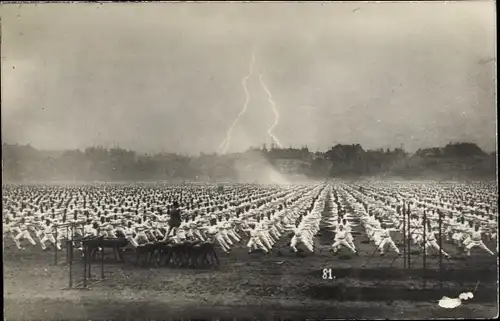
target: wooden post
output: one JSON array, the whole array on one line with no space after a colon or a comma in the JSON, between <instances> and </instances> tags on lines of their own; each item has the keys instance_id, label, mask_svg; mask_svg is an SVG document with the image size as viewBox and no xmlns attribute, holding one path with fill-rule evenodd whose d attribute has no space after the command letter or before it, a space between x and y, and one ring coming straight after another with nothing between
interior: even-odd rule
<instances>
[{"instance_id":1,"label":"wooden post","mask_svg":"<svg viewBox=\"0 0 500 321\"><path fill-rule=\"evenodd\" d=\"M84 276L83 274L84 280L83 279L84 284L84 288L88 287L87 286L87 265L88 253L88 249L85 243L82 243L82 247L84 251Z\"/></svg>"},{"instance_id":2,"label":"wooden post","mask_svg":"<svg viewBox=\"0 0 500 321\"><path fill-rule=\"evenodd\" d=\"M105 279L104 278L104 248L102 244L101 245L101 280Z\"/></svg>"},{"instance_id":3,"label":"wooden post","mask_svg":"<svg viewBox=\"0 0 500 321\"><path fill-rule=\"evenodd\" d=\"M91 268L92 254L90 250L89 251L89 246L87 245L88 258L87 262L88 266L88 279L90 280L92 278L91 273Z\"/></svg>"},{"instance_id":4,"label":"wooden post","mask_svg":"<svg viewBox=\"0 0 500 321\"><path fill-rule=\"evenodd\" d=\"M403 209L401 212L401 213L403 217L403 256L404 266L405 270L407 268L406 255L407 255L406 250L406 222L405 205L405 201L403 201Z\"/></svg>"},{"instance_id":5,"label":"wooden post","mask_svg":"<svg viewBox=\"0 0 500 321\"><path fill-rule=\"evenodd\" d=\"M71 290L72 286L72 272L73 254L73 244L71 240L69 242L68 240L67 246L69 249L69 287Z\"/></svg>"},{"instance_id":6,"label":"wooden post","mask_svg":"<svg viewBox=\"0 0 500 321\"><path fill-rule=\"evenodd\" d=\"M66 264L70 263L69 262L69 245L67 241L66 243ZM66 228L67 232L66 233L66 237L69 238L69 225L67 225Z\"/></svg>"},{"instance_id":7,"label":"wooden post","mask_svg":"<svg viewBox=\"0 0 500 321\"><path fill-rule=\"evenodd\" d=\"M438 210L439 220L439 235L438 233L439 241L439 245L440 249L439 254L439 262L440 280L440 289L442 290L442 248L442 216L441 211Z\"/></svg>"},{"instance_id":8,"label":"wooden post","mask_svg":"<svg viewBox=\"0 0 500 321\"><path fill-rule=\"evenodd\" d=\"M423 284L424 290L426 287L426 275L427 277L426 268L426 235L427 225L426 214L426 210L424 210L423 215L423 245L424 243L423 250Z\"/></svg>"},{"instance_id":9,"label":"wooden post","mask_svg":"<svg viewBox=\"0 0 500 321\"><path fill-rule=\"evenodd\" d=\"M55 245L54 243L55 250L54 265L57 265L58 261L58 251L57 247L58 229L56 224L55 229L56 229L55 234Z\"/></svg>"},{"instance_id":10,"label":"wooden post","mask_svg":"<svg viewBox=\"0 0 500 321\"><path fill-rule=\"evenodd\" d=\"M408 268L411 268L411 231L410 216L411 212L410 211L410 205L408 204L407 212L408 218L408 235L407 244L408 248L407 252L408 256Z\"/></svg>"}]
</instances>

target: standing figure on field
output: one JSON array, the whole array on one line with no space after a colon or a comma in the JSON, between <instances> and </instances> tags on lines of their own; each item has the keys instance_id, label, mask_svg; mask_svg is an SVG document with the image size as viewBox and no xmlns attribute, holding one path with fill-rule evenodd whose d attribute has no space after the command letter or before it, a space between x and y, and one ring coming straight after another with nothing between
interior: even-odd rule
<instances>
[{"instance_id":1,"label":"standing figure on field","mask_svg":"<svg viewBox=\"0 0 500 321\"><path fill-rule=\"evenodd\" d=\"M310 252L314 252L313 245L312 243L307 236L307 233L304 228L300 223L298 223L295 228L293 232L294 232L294 234L291 240L290 245L292 251L297 253L298 249L296 248L297 244L302 243Z\"/></svg>"},{"instance_id":2,"label":"standing figure on field","mask_svg":"<svg viewBox=\"0 0 500 321\"><path fill-rule=\"evenodd\" d=\"M353 241L354 241L354 239L351 233L352 231L351 224L346 220L348 219L342 219L342 225L344 226L344 230L345 230L347 234L347 238L346 240L350 246L356 250L356 248Z\"/></svg>"},{"instance_id":3,"label":"standing figure on field","mask_svg":"<svg viewBox=\"0 0 500 321\"><path fill-rule=\"evenodd\" d=\"M451 256L447 253L438 245L435 233L431 228L430 222L427 226L426 236L425 249L430 248L434 249L437 253L441 252L446 258L450 258Z\"/></svg>"},{"instance_id":4,"label":"standing figure on field","mask_svg":"<svg viewBox=\"0 0 500 321\"><path fill-rule=\"evenodd\" d=\"M354 247L350 245L349 238L349 234L345 229L344 231L344 227L341 223L337 228L335 235L335 241L333 245L332 246L332 250L336 253L337 253L340 247L343 246L347 248L355 254L358 255L358 253Z\"/></svg>"},{"instance_id":5,"label":"standing figure on field","mask_svg":"<svg viewBox=\"0 0 500 321\"><path fill-rule=\"evenodd\" d=\"M467 252L467 256L470 256L470 252L472 248L477 247L479 247L487 252L491 255L495 255L491 250L487 248L483 241L481 236L482 232L479 228L479 225L476 225L473 232L471 233L470 240L467 245L465 245L466 250Z\"/></svg>"},{"instance_id":6,"label":"standing figure on field","mask_svg":"<svg viewBox=\"0 0 500 321\"><path fill-rule=\"evenodd\" d=\"M179 205L177 201L175 201L174 200L172 209L170 211L170 219L168 223L169 225L167 232L164 237L163 241L166 241L170 235L171 232L173 232L172 236L173 235L175 236L181 223L181 213L179 207Z\"/></svg>"},{"instance_id":7,"label":"standing figure on field","mask_svg":"<svg viewBox=\"0 0 500 321\"><path fill-rule=\"evenodd\" d=\"M19 224L20 232L19 234L15 236L16 246L20 249L24 249L21 245L20 241L24 239L28 240L32 245L36 245L36 243L29 232L28 227L28 226L32 224L28 222L27 223L24 217L22 217Z\"/></svg>"},{"instance_id":8,"label":"standing figure on field","mask_svg":"<svg viewBox=\"0 0 500 321\"><path fill-rule=\"evenodd\" d=\"M48 241L53 244L57 246L57 242L53 234L55 228L51 221L47 219L44 226L43 227L43 236L41 239L40 244L43 250L46 250L46 245L44 244Z\"/></svg>"},{"instance_id":9,"label":"standing figure on field","mask_svg":"<svg viewBox=\"0 0 500 321\"><path fill-rule=\"evenodd\" d=\"M398 229L396 228L387 228L385 224L382 224L381 229L377 230L380 232L380 236L381 240L378 246L378 250L380 251L380 255L383 256L385 255L385 248L388 246L393 250L399 255L402 255L392 239L390 233L392 231L398 231Z\"/></svg>"}]
</instances>

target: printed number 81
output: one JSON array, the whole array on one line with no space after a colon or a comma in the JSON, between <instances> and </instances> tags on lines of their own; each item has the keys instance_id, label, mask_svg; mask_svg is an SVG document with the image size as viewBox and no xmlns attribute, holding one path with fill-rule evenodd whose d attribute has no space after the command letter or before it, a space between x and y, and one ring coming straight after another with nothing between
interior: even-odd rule
<instances>
[{"instance_id":1,"label":"printed number 81","mask_svg":"<svg viewBox=\"0 0 500 321\"><path fill-rule=\"evenodd\" d=\"M329 280L333 279L332 276L332 270L330 269L323 269L323 274L322 278L325 279L331 279Z\"/></svg>"}]
</instances>

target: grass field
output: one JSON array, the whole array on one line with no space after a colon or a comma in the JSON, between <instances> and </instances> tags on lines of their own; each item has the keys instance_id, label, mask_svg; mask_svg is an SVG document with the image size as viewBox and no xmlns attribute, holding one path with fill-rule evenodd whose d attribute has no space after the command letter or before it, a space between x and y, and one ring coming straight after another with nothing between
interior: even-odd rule
<instances>
[{"instance_id":1,"label":"grass field","mask_svg":"<svg viewBox=\"0 0 500 321\"><path fill-rule=\"evenodd\" d=\"M4 241L4 308L6 319L119 319L210 318L253 317L268 319L274 317L295 319L312 318L380 318L388 319L407 318L488 318L498 315L497 284L497 258L478 251L468 259L454 251L451 245L445 243L445 248L454 258L450 260L443 259L444 272L439 274L438 257L427 257L427 280L424 290L422 255L411 255L411 269L403 269L403 257L396 258L393 252L381 258L378 254L372 255L375 246L366 243L364 234L355 234L355 243L360 251L360 256L352 255L344 251L335 257L329 250L333 235L322 229L315 239L315 254L304 252L296 254L289 251L287 236L283 236L270 254L256 253L248 254L244 242L235 246L229 255L218 251L221 262L219 269L197 270L166 268L145 268L114 262L111 253L106 257L105 280L87 290L60 290L68 285L69 267L63 264L65 252L58 253L61 264L54 266L54 250L42 252L39 247L18 251L9 239ZM457 297L462 291L471 291L477 286L474 299L463 302L462 306L452 310L440 308L437 303L442 296ZM75 280L83 273L79 260L74 266ZM321 271L326 268L332 269L332 279L323 279ZM93 268L93 275L100 274L97 266ZM496 248L495 244L488 243L489 248Z\"/></svg>"}]
</instances>

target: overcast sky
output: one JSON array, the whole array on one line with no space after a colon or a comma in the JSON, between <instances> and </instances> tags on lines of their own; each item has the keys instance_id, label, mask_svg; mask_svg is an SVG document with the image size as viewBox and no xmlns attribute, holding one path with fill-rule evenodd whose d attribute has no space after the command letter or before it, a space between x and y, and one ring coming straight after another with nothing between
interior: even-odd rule
<instances>
[{"instance_id":1,"label":"overcast sky","mask_svg":"<svg viewBox=\"0 0 500 321\"><path fill-rule=\"evenodd\" d=\"M28 143L41 149L82 148L94 145L120 146L142 152L171 151L186 153L217 152L234 118L242 111L246 98L242 81L248 74L254 48L255 58L253 73L246 84L250 98L246 111L233 128L229 153L271 141L267 131L276 119L267 95L259 80L260 74L271 93L280 117L273 133L285 147L307 145L312 149L326 149L337 143L360 143L364 148L397 147L401 144L410 152L422 147L443 146L451 141L474 141L487 151L496 150L496 97L495 2L474 1L453 3L234 3L48 4L1 5L2 25L2 141L12 143Z\"/></svg>"}]
</instances>

